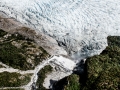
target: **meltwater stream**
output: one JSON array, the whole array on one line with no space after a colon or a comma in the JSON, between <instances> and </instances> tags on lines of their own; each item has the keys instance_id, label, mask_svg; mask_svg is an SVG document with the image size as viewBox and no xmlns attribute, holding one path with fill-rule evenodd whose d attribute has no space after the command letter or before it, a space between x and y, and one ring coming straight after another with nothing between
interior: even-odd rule
<instances>
[{"instance_id":1,"label":"meltwater stream","mask_svg":"<svg viewBox=\"0 0 120 90\"><path fill-rule=\"evenodd\" d=\"M58 75L61 76L57 78L58 80L65 77L66 76L70 75L75 67L76 66L75 62L74 62L71 60L62 56L54 56L49 59L44 61L40 64L34 69L34 73L32 77L30 82L25 86L24 85L25 89L26 90L31 90L32 87L36 88L35 84L36 84L38 77L37 73L43 68L47 65L49 65L52 60L56 65L57 65L62 68L67 69L64 71L68 71L69 73L68 75L68 72L65 76L63 75L64 76L60 75L62 76ZM49 78L49 80L46 82L44 83L49 84L49 85L46 85L47 90L49 87L50 83L47 82L50 82L50 79L54 79L55 78Z\"/></svg>"}]
</instances>

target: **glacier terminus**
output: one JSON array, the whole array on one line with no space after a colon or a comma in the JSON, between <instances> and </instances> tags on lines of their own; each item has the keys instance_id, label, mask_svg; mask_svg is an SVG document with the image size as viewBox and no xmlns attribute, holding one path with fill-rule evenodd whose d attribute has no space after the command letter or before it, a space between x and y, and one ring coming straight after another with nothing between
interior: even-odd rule
<instances>
[{"instance_id":1,"label":"glacier terminus","mask_svg":"<svg viewBox=\"0 0 120 90\"><path fill-rule=\"evenodd\" d=\"M14 18L18 21L27 26L35 29L37 33L38 32L41 32L53 38L58 42L60 46L64 48L68 53L71 56L75 59L79 59L82 55L83 58L89 56L93 55L98 54L107 46L107 42L106 37L109 35L120 35L120 1L118 0L21 0L0 0L0 12L12 18Z\"/></svg>"}]
</instances>

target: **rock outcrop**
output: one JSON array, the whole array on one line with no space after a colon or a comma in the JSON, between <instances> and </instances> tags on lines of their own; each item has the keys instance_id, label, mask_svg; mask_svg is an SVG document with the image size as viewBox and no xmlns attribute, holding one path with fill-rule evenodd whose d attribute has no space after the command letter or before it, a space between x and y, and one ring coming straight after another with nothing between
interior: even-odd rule
<instances>
[{"instance_id":1,"label":"rock outcrop","mask_svg":"<svg viewBox=\"0 0 120 90\"><path fill-rule=\"evenodd\" d=\"M59 44L55 41L57 40L55 40L47 35L46 35L42 33L36 33L35 30L27 27L21 23L12 18L10 18L4 15L1 15L0 18L0 29L4 29L3 30L8 32L12 34L19 34L23 36L32 40L34 40L34 41L37 45L42 47L43 48L51 55L58 55L60 54L67 55L67 53L64 49L57 45Z\"/></svg>"}]
</instances>

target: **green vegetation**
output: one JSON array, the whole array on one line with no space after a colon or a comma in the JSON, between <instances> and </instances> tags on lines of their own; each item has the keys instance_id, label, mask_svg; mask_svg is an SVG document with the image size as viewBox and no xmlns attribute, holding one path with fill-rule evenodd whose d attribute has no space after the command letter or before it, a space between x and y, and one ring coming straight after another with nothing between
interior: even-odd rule
<instances>
[{"instance_id":1,"label":"green vegetation","mask_svg":"<svg viewBox=\"0 0 120 90\"><path fill-rule=\"evenodd\" d=\"M8 33L0 29L0 37L2 37Z\"/></svg>"},{"instance_id":2,"label":"green vegetation","mask_svg":"<svg viewBox=\"0 0 120 90\"><path fill-rule=\"evenodd\" d=\"M40 58L42 59L46 59L46 57L50 57L51 56L47 53L48 52L41 47L38 48L44 53L41 53Z\"/></svg>"},{"instance_id":3,"label":"green vegetation","mask_svg":"<svg viewBox=\"0 0 120 90\"><path fill-rule=\"evenodd\" d=\"M33 40L28 39L25 37L17 33L13 34L9 34L2 30L0 30L0 36L3 36L1 37L0 38L0 40L2 40L0 43L0 60L1 62L10 66L17 69L24 70L34 69L36 65L37 65L43 60L49 57L50 56L43 48L36 45Z\"/></svg>"},{"instance_id":4,"label":"green vegetation","mask_svg":"<svg viewBox=\"0 0 120 90\"><path fill-rule=\"evenodd\" d=\"M90 89L95 90L120 90L120 37L108 37L108 45L110 46L106 47L106 49L99 55L98 55L88 58L87 63L86 61L87 67L87 76L88 74L87 78L86 85L83 89L84 90L92 90Z\"/></svg>"},{"instance_id":5,"label":"green vegetation","mask_svg":"<svg viewBox=\"0 0 120 90\"><path fill-rule=\"evenodd\" d=\"M46 90L43 86L44 79L46 78L46 74L50 73L52 71L52 67L49 65L46 66L38 72L38 79L36 85L38 88L37 90Z\"/></svg>"},{"instance_id":6,"label":"green vegetation","mask_svg":"<svg viewBox=\"0 0 120 90\"><path fill-rule=\"evenodd\" d=\"M1 89L3 87L18 87L24 85L25 85L29 82L31 78L30 79L31 74L22 75L18 73L14 73L2 72L4 73L0 73L0 85Z\"/></svg>"},{"instance_id":7,"label":"green vegetation","mask_svg":"<svg viewBox=\"0 0 120 90\"><path fill-rule=\"evenodd\" d=\"M79 76L74 74L71 75L67 77L68 85L66 85L64 90L79 90L80 89Z\"/></svg>"},{"instance_id":8,"label":"green vegetation","mask_svg":"<svg viewBox=\"0 0 120 90\"><path fill-rule=\"evenodd\" d=\"M30 65L28 65L27 61L26 61L24 56L21 54L19 53L24 53L24 51L14 46L10 43L9 42L7 43L1 44L0 42L0 61L1 61L6 64L15 68L22 69L29 69Z\"/></svg>"},{"instance_id":9,"label":"green vegetation","mask_svg":"<svg viewBox=\"0 0 120 90\"><path fill-rule=\"evenodd\" d=\"M0 65L0 68L4 68L4 66Z\"/></svg>"},{"instance_id":10,"label":"green vegetation","mask_svg":"<svg viewBox=\"0 0 120 90\"><path fill-rule=\"evenodd\" d=\"M23 90L25 89L21 89L20 87L20 89L16 88L18 89L14 89L10 88L12 89L0 89L1 90Z\"/></svg>"},{"instance_id":11,"label":"green vegetation","mask_svg":"<svg viewBox=\"0 0 120 90\"><path fill-rule=\"evenodd\" d=\"M103 50L103 51L100 55L96 55L87 59L85 66L86 67L85 69L85 73L82 75L80 75L80 80L79 80L79 76L75 75L72 75L68 77L68 82L69 82L67 86L65 86L65 90L120 90L120 37L113 36L109 36L108 39L108 48L107 46L105 50ZM81 80L82 78L82 81L79 81Z\"/></svg>"},{"instance_id":12,"label":"green vegetation","mask_svg":"<svg viewBox=\"0 0 120 90\"><path fill-rule=\"evenodd\" d=\"M86 71L85 75L88 75L84 78L80 77L80 81L82 79L85 81L79 83L79 76L75 75L74 74L68 77L67 78L69 83L65 86L65 90L120 90L120 37L115 37L111 36L113 37L108 37L108 45L109 45L100 55L96 55L87 59L86 64ZM33 40L27 39L21 35L17 34L11 34L11 35L1 30L0 31L0 60L1 62L10 66L18 69L25 70L32 69L37 65L43 60L50 56L43 48L36 45ZM30 75L25 75L21 76L21 75L17 73L13 73L3 72L4 73L0 73L0 87L15 87L27 84L28 83L30 79ZM49 66L45 66L38 74L39 77L37 83L38 89L36 90L46 90L42 85L46 76L46 74L51 72L52 71L52 67L48 65ZM3 36L8 35L5 37ZM2 67L1 64L0 67ZM8 89L11 90L13 89ZM15 89L18 90L20 89Z\"/></svg>"}]
</instances>

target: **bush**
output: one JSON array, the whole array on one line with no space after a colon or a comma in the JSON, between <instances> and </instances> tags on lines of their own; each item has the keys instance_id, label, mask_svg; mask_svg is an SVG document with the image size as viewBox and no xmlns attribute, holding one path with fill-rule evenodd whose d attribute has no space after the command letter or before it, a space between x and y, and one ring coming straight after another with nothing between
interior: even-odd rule
<instances>
[{"instance_id":1,"label":"bush","mask_svg":"<svg viewBox=\"0 0 120 90\"><path fill-rule=\"evenodd\" d=\"M1 29L0 30L0 37L2 37L8 33L6 32Z\"/></svg>"},{"instance_id":2,"label":"bush","mask_svg":"<svg viewBox=\"0 0 120 90\"><path fill-rule=\"evenodd\" d=\"M77 77L74 75L68 77L68 79L69 83L65 89L66 90L120 90L120 37L110 36L108 38L108 48L107 46L105 50L103 50L103 51L100 55L96 55L87 59L85 66L86 66L86 70L84 75L87 75L83 78L82 79L83 75L82 77L80 75L80 80L83 79L84 81L79 84L78 79L78 75Z\"/></svg>"},{"instance_id":3,"label":"bush","mask_svg":"<svg viewBox=\"0 0 120 90\"><path fill-rule=\"evenodd\" d=\"M6 64L12 67L20 69L29 69L29 66L27 62L26 61L26 57L25 57L21 54L19 53L24 53L24 51L12 45L12 44L8 42L9 43L0 44L0 61L1 61Z\"/></svg>"},{"instance_id":4,"label":"bush","mask_svg":"<svg viewBox=\"0 0 120 90\"><path fill-rule=\"evenodd\" d=\"M21 79L21 78L20 79L21 75L18 73L14 73L4 72L2 73L0 73L0 87L18 87L24 85L26 85L30 80L30 74L26 75L22 75L22 78L23 77L25 77Z\"/></svg>"},{"instance_id":5,"label":"bush","mask_svg":"<svg viewBox=\"0 0 120 90\"><path fill-rule=\"evenodd\" d=\"M0 61L14 68L23 70L34 69L36 65L38 65L40 62L50 56L49 55L42 47L37 47L37 45L32 41L34 40L26 39L27 38L17 33L16 34L12 34L7 38L6 39L2 38L0 39L3 39L3 42L0 43ZM27 51L28 53L28 48L34 50L32 49L38 50L43 52L39 55L40 56L35 55L34 51L32 55L31 53L30 50L28 54ZM7 34L7 33L1 30L0 31L0 35L2 36L6 34ZM18 47L11 43L13 42L13 41L17 43L19 43L17 44L21 46L19 47ZM27 61L28 57L29 59L30 57L34 57L36 59L32 60L34 59L31 59L31 62Z\"/></svg>"},{"instance_id":6,"label":"bush","mask_svg":"<svg viewBox=\"0 0 120 90\"><path fill-rule=\"evenodd\" d=\"M83 89L94 90L118 90L120 89L119 84L120 86L120 76L119 78L120 74L120 37L108 37L108 44L109 46L104 50L103 51L100 55L96 55L92 57L88 58L86 63L87 65L87 80L86 85Z\"/></svg>"},{"instance_id":7,"label":"bush","mask_svg":"<svg viewBox=\"0 0 120 90\"><path fill-rule=\"evenodd\" d=\"M79 76L74 74L71 75L67 77L68 84L69 85L65 86L65 90L80 90L80 89Z\"/></svg>"},{"instance_id":8,"label":"bush","mask_svg":"<svg viewBox=\"0 0 120 90\"><path fill-rule=\"evenodd\" d=\"M38 87L37 90L46 90L44 86L43 88L43 84L45 77L46 79L46 74L50 73L52 71L52 67L49 65L46 66L38 72L38 79L36 85Z\"/></svg>"}]
</instances>

